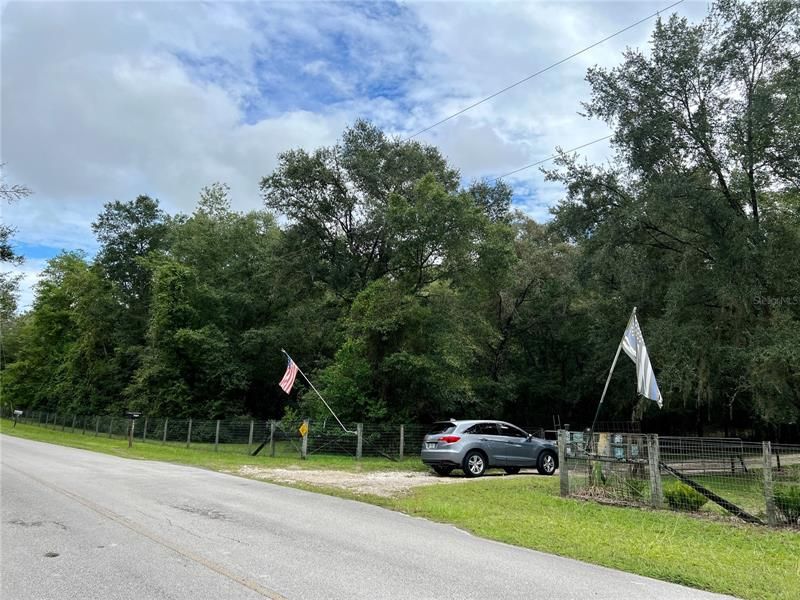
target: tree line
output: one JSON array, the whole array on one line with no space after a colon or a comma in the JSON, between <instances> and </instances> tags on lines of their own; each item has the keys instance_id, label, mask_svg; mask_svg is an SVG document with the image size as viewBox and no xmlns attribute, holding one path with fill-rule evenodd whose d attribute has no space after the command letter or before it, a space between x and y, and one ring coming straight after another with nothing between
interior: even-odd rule
<instances>
[{"instance_id":1,"label":"tree line","mask_svg":"<svg viewBox=\"0 0 800 600\"><path fill-rule=\"evenodd\" d=\"M289 397L277 385L287 364L279 349L286 349L345 421L418 421L454 417L500 417L521 423L551 425L553 414L576 424L590 421L631 309L636 306L664 400L663 411L636 396L634 364L620 360L601 419L642 419L664 432L766 432L784 436L800 434L800 88L798 6L789 0L748 3L723 0L697 25L674 15L656 23L647 53L629 48L616 68L588 70L592 96L582 110L612 127L614 158L597 166L562 153L546 177L562 183L566 192L548 223L538 223L513 208L513 191L504 181L465 181L435 146L391 137L369 122L356 121L336 144L311 151L289 149L260 184L264 209L244 213L232 210L228 187L218 182L203 189L193 213L169 215L149 196L107 203L92 227L101 248L95 257L66 251L48 262L29 312L15 314L9 278L3 278L2 396L16 407L88 414L140 410L154 416L278 418L285 415L325 418L325 409L300 380Z\"/></svg>"}]
</instances>

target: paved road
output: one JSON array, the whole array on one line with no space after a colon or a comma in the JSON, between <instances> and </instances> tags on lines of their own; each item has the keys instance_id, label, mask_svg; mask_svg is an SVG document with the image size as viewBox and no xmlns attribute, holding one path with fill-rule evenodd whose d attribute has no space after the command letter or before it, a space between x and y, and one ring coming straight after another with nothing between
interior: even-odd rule
<instances>
[{"instance_id":1,"label":"paved road","mask_svg":"<svg viewBox=\"0 0 800 600\"><path fill-rule=\"evenodd\" d=\"M287 598L292 599L508 598L577 599L712 599L718 596L587 564L476 538L458 529L363 504L198 469L154 462L134 461L0 435L2 501L1 594L4 599L27 600L99 599L174 600Z\"/></svg>"}]
</instances>

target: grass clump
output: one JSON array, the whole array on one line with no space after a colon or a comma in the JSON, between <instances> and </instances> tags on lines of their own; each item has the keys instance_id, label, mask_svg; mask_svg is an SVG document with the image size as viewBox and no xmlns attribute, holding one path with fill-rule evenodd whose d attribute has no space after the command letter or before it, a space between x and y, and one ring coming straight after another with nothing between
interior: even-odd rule
<instances>
[{"instance_id":1,"label":"grass clump","mask_svg":"<svg viewBox=\"0 0 800 600\"><path fill-rule=\"evenodd\" d=\"M800 520L800 485L784 483L780 483L775 485L773 492L774 496L775 505L787 522L795 524Z\"/></svg>"},{"instance_id":2,"label":"grass clump","mask_svg":"<svg viewBox=\"0 0 800 600\"><path fill-rule=\"evenodd\" d=\"M677 482L664 487L663 494L670 508L674 510L680 510L693 512L697 511L707 503L708 499L691 487L681 482Z\"/></svg>"}]
</instances>

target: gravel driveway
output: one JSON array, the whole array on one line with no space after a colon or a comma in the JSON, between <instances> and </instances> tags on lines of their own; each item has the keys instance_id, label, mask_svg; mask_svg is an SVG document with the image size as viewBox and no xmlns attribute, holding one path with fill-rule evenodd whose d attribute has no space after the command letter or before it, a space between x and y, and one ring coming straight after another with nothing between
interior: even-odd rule
<instances>
[{"instance_id":1,"label":"gravel driveway","mask_svg":"<svg viewBox=\"0 0 800 600\"><path fill-rule=\"evenodd\" d=\"M304 483L318 486L339 488L360 494L368 494L385 497L391 497L405 494L416 487L427 485L448 484L478 481L483 478L469 479L463 476L460 471L454 471L453 476L441 477L429 472L390 471L360 472L329 470L318 470L295 468L269 468L254 466L243 466L232 473L251 478L279 483ZM503 477L502 471L488 473L486 477ZM536 473L532 469L529 473Z\"/></svg>"}]
</instances>

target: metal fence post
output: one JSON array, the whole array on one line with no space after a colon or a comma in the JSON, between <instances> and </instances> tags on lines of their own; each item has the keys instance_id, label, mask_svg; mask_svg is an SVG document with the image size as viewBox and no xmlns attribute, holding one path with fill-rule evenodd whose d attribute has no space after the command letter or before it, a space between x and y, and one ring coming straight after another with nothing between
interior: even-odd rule
<instances>
[{"instance_id":1,"label":"metal fence post","mask_svg":"<svg viewBox=\"0 0 800 600\"><path fill-rule=\"evenodd\" d=\"M148 417L145 417L143 428L142 437L142 442L146 441L146 437L148 424Z\"/></svg>"},{"instance_id":2,"label":"metal fence post","mask_svg":"<svg viewBox=\"0 0 800 600\"><path fill-rule=\"evenodd\" d=\"M112 436L113 428L113 424L114 420L113 415L110 419L109 431L108 436L110 439Z\"/></svg>"},{"instance_id":3,"label":"metal fence post","mask_svg":"<svg viewBox=\"0 0 800 600\"><path fill-rule=\"evenodd\" d=\"M270 429L269 445L270 449L270 456L275 458L275 430L276 426L274 420L269 421Z\"/></svg>"},{"instance_id":4,"label":"metal fence post","mask_svg":"<svg viewBox=\"0 0 800 600\"><path fill-rule=\"evenodd\" d=\"M363 440L363 423L357 423L357 438L356 459L359 460L362 458Z\"/></svg>"},{"instance_id":5,"label":"metal fence post","mask_svg":"<svg viewBox=\"0 0 800 600\"><path fill-rule=\"evenodd\" d=\"M771 450L771 441L762 441L763 465L763 478L766 512L768 525L773 526L777 526L777 519L773 488Z\"/></svg>"},{"instance_id":6,"label":"metal fence post","mask_svg":"<svg viewBox=\"0 0 800 600\"><path fill-rule=\"evenodd\" d=\"M404 426L402 423L400 426L399 453L399 460L403 461L404 455Z\"/></svg>"},{"instance_id":7,"label":"metal fence post","mask_svg":"<svg viewBox=\"0 0 800 600\"><path fill-rule=\"evenodd\" d=\"M651 503L654 508L662 508L663 504L663 491L660 470L659 442L657 433L647 437L648 451L648 459L651 499Z\"/></svg>"},{"instance_id":8,"label":"metal fence post","mask_svg":"<svg viewBox=\"0 0 800 600\"><path fill-rule=\"evenodd\" d=\"M220 425L220 421L218 418L216 421L215 437L214 448L214 452L218 452L219 437Z\"/></svg>"},{"instance_id":9,"label":"metal fence post","mask_svg":"<svg viewBox=\"0 0 800 600\"><path fill-rule=\"evenodd\" d=\"M188 422L187 433L186 448L190 448L191 439L192 423L192 419L190 418Z\"/></svg>"},{"instance_id":10,"label":"metal fence post","mask_svg":"<svg viewBox=\"0 0 800 600\"><path fill-rule=\"evenodd\" d=\"M250 422L248 441L248 445L247 452L248 456L251 452L251 449L253 441L254 427L254 422L252 419Z\"/></svg>"},{"instance_id":11,"label":"metal fence post","mask_svg":"<svg viewBox=\"0 0 800 600\"><path fill-rule=\"evenodd\" d=\"M165 417L163 427L164 427L162 440L162 444L166 444L167 438L168 427L168 423L169 419Z\"/></svg>"},{"instance_id":12,"label":"metal fence post","mask_svg":"<svg viewBox=\"0 0 800 600\"><path fill-rule=\"evenodd\" d=\"M308 436L309 420L304 418L303 423L303 427L306 432L302 437L301 444L301 450L300 455L301 459L307 459L308 440Z\"/></svg>"},{"instance_id":13,"label":"metal fence post","mask_svg":"<svg viewBox=\"0 0 800 600\"><path fill-rule=\"evenodd\" d=\"M569 470L567 462L567 455L566 451L567 441L567 431L563 430L558 430L558 454L559 466L560 488L560 496L565 497L569 496L569 481L568 476Z\"/></svg>"},{"instance_id":14,"label":"metal fence post","mask_svg":"<svg viewBox=\"0 0 800 600\"><path fill-rule=\"evenodd\" d=\"M98 416L96 417L95 430L95 437L98 437L99 433L100 417Z\"/></svg>"}]
</instances>

